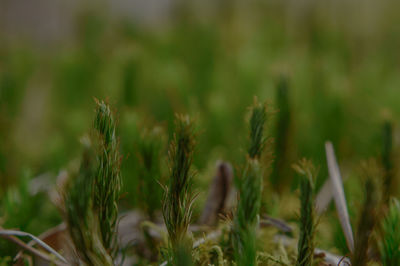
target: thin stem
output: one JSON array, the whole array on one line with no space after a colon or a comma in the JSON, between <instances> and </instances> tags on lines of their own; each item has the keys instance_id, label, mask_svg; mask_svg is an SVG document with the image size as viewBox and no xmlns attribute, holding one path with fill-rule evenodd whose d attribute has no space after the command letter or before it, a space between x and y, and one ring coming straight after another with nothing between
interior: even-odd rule
<instances>
[{"instance_id":1,"label":"thin stem","mask_svg":"<svg viewBox=\"0 0 400 266\"><path fill-rule=\"evenodd\" d=\"M12 235L6 234L0 234L0 237L7 239L13 242L24 249L41 258L44 260L57 265L62 266L69 265L59 262L55 261L46 254L28 245L24 242L16 237Z\"/></svg>"}]
</instances>

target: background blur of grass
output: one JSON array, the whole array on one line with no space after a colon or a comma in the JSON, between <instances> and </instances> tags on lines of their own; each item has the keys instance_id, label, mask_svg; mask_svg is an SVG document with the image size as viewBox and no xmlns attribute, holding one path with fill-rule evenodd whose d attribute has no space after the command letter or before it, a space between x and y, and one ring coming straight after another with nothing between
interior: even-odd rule
<instances>
[{"instance_id":1,"label":"background blur of grass","mask_svg":"<svg viewBox=\"0 0 400 266\"><path fill-rule=\"evenodd\" d=\"M283 75L288 79L291 118L288 137L287 168L299 157L310 157L321 169L317 187L327 175L324 152L324 141L330 139L337 149L337 156L350 177L357 173L349 172L350 166L357 166L361 159L379 155L382 148L382 126L385 119L395 122L400 118L400 17L398 13L400 5L397 1L300 1L256 0L238 1L221 0L204 3L170 2L162 19L149 23L116 14L106 6L83 5L73 10L68 26L70 30L62 37L49 41L32 38L33 34L19 33L6 23L12 15L3 16L0 35L0 225L10 228L14 227L38 234L61 221L61 217L44 193L32 191L31 179L38 176L53 185L59 171L68 167L81 153L79 138L89 130L94 113L94 98L107 98L119 115L118 131L123 155L122 172L126 194L122 201L125 210L139 205L137 148L143 129L159 125L171 137L175 112L188 113L196 119L199 133L199 141L194 164L199 173L195 183L204 191L211 177L209 173L218 158L238 163L242 157L246 133L245 114L255 95L276 107L276 86ZM349 197L350 213L354 208L357 192L351 181L346 184L347 191L355 193ZM275 138L274 122L270 121L270 135ZM12 1L3 1L0 6L10 7ZM3 15L11 9L3 8Z\"/></svg>"}]
</instances>

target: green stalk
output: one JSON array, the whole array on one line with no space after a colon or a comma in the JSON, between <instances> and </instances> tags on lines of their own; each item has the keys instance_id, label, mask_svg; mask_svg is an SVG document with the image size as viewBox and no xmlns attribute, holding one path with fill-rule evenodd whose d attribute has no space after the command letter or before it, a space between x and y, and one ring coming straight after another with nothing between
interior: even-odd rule
<instances>
[{"instance_id":1,"label":"green stalk","mask_svg":"<svg viewBox=\"0 0 400 266\"><path fill-rule=\"evenodd\" d=\"M262 172L258 160L248 158L246 165L242 175L242 182L240 188L240 198L237 211L234 222L233 235L233 239L234 255L237 265L256 265L256 230L258 226L259 219L258 217L261 203L262 181Z\"/></svg>"},{"instance_id":2,"label":"green stalk","mask_svg":"<svg viewBox=\"0 0 400 266\"><path fill-rule=\"evenodd\" d=\"M259 163L265 143L264 131L267 113L266 112L266 106L255 101L251 110L250 125L250 141L248 151L248 155L245 166L243 170L239 188L239 194L240 198L238 204L237 212L234 221L232 235L234 255L237 265L257 265L256 232L259 220L259 212L261 204L262 186L262 169Z\"/></svg>"},{"instance_id":3,"label":"green stalk","mask_svg":"<svg viewBox=\"0 0 400 266\"><path fill-rule=\"evenodd\" d=\"M87 141L83 160L79 174L71 183L68 191L65 196L66 218L70 234L81 260L90 265L111 265L118 249L117 240L117 227L118 209L117 204L121 184L119 171L121 157L118 151L118 142L115 133L115 122L109 107L107 104L96 100L96 116L94 122L94 127L95 131L91 138L91 142Z\"/></svg>"},{"instance_id":4,"label":"green stalk","mask_svg":"<svg viewBox=\"0 0 400 266\"><path fill-rule=\"evenodd\" d=\"M94 123L95 132L98 142L98 148L96 156L96 160L98 164L94 178L94 196L93 207L99 216L100 224L100 230L104 246L114 255L118 248L117 238L117 230L118 208L117 204L120 195L121 181L120 170L121 156L118 151L119 147L119 142L116 136L115 130L116 124L109 106L102 101L96 101L96 115Z\"/></svg>"},{"instance_id":5,"label":"green stalk","mask_svg":"<svg viewBox=\"0 0 400 266\"><path fill-rule=\"evenodd\" d=\"M316 227L315 214L314 189L314 181L316 177L316 170L311 161L303 159L296 165L294 165L294 169L302 176L300 180L300 200L301 204L300 215L300 235L298 243L298 254L296 264L298 266L311 266L313 262L314 249L315 247L314 239Z\"/></svg>"},{"instance_id":6,"label":"green stalk","mask_svg":"<svg viewBox=\"0 0 400 266\"><path fill-rule=\"evenodd\" d=\"M250 126L250 141L248 151L248 156L251 158L255 159L255 158L259 159L264 148L265 147L266 139L264 136L264 130L267 117L266 106L265 104L258 103L256 98L251 111Z\"/></svg>"},{"instance_id":7,"label":"green stalk","mask_svg":"<svg viewBox=\"0 0 400 266\"><path fill-rule=\"evenodd\" d=\"M67 192L64 197L65 209L65 218L68 230L75 247L75 249L81 261L88 265L113 265L111 256L108 253L103 245L101 238L100 225L97 213L93 210L93 197L95 166L93 159L94 157L91 148L87 145L84 155L80 170L76 177L72 181L68 188Z\"/></svg>"},{"instance_id":8,"label":"green stalk","mask_svg":"<svg viewBox=\"0 0 400 266\"><path fill-rule=\"evenodd\" d=\"M181 244L179 244L175 249L174 255L173 257L173 261L172 265L177 266L190 266L194 265L191 251L191 248L189 248L183 243Z\"/></svg>"},{"instance_id":9,"label":"green stalk","mask_svg":"<svg viewBox=\"0 0 400 266\"><path fill-rule=\"evenodd\" d=\"M195 145L194 131L192 122L188 116L177 116L175 133L169 149L168 158L169 156L169 172L170 170L169 184L165 189L165 193L162 210L165 224L169 235L173 258L176 257L179 248L185 247L191 251L191 245L187 235L188 228L192 217L192 207L194 200L194 195L192 191L192 180L194 175L190 169L192 164Z\"/></svg>"}]
</instances>

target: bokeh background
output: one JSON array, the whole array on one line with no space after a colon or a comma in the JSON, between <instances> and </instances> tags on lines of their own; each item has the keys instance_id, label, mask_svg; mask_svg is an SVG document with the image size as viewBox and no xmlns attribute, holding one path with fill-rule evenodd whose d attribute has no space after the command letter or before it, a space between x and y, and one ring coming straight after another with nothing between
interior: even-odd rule
<instances>
[{"instance_id":1,"label":"bokeh background","mask_svg":"<svg viewBox=\"0 0 400 266\"><path fill-rule=\"evenodd\" d=\"M196 119L198 142L194 165L198 173L195 181L198 189L206 191L217 159L224 159L236 165L242 161L247 133L245 120L248 106L252 104L254 96L269 103L270 111L268 134L273 140L279 138L279 100L277 89L282 79L287 81L289 102L285 145L280 148L271 143L271 149L282 162L288 187L296 187L290 165L301 157L308 157L321 167L317 187L327 178L324 148L325 140L333 141L343 172L350 177L346 184L351 215L357 207L357 181L350 181L361 159L381 156L383 123L388 120L395 128L400 115L400 29L399 2L394 0L326 0L235 0L202 1L164 0L65 1L61 0L0 0L0 226L16 228L38 234L59 223L62 218L45 191L55 185L57 175L80 158L81 150L80 138L90 130L94 112L94 98L107 99L118 115L118 131L123 159L122 170L125 194L121 201L122 210L134 209L142 203L136 149L143 131L157 126L171 138L175 113L187 113ZM10 250L6 245L0 245L0 255L7 255ZM346 246L338 240L337 249Z\"/></svg>"}]
</instances>

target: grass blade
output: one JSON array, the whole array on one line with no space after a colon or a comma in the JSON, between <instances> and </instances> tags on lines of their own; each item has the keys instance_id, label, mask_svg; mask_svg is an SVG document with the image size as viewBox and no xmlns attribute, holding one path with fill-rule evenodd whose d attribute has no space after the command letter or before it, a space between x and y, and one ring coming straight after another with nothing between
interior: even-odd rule
<instances>
[{"instance_id":1,"label":"grass blade","mask_svg":"<svg viewBox=\"0 0 400 266\"><path fill-rule=\"evenodd\" d=\"M13 236L28 237L30 238L43 248L49 252L54 255L60 260L65 263L68 263L67 260L56 251L44 242L35 236L29 233L15 230L0 230L0 235Z\"/></svg>"},{"instance_id":2,"label":"grass blade","mask_svg":"<svg viewBox=\"0 0 400 266\"><path fill-rule=\"evenodd\" d=\"M343 231L345 235L347 245L351 253L354 251L354 241L352 228L350 222L346 201L342 180L339 167L336 159L333 146L331 142L326 142L325 145L327 161L330 179L331 181L335 204L336 208Z\"/></svg>"}]
</instances>

